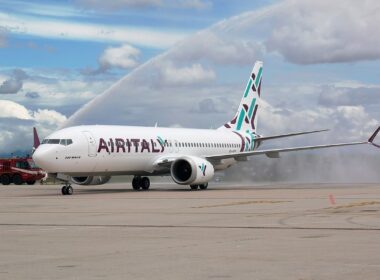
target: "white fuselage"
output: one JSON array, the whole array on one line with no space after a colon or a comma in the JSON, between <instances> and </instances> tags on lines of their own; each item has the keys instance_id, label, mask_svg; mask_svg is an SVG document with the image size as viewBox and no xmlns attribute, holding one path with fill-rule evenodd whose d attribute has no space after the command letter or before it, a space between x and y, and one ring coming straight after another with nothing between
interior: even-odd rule
<instances>
[{"instance_id":1,"label":"white fuselage","mask_svg":"<svg viewBox=\"0 0 380 280\"><path fill-rule=\"evenodd\" d=\"M33 155L34 159L39 166L49 173L62 173L72 176L107 175L162 175L167 174L168 170L163 168L161 173L155 163L162 158L186 156L194 156L202 158L214 155L236 153L247 149L244 143L246 135L239 135L234 132L222 129L218 130L171 128L148 127L117 126L91 125L93 126L77 126L60 130L47 137ZM231 158L222 160L213 167L217 170L224 169L237 162Z\"/></svg>"}]
</instances>

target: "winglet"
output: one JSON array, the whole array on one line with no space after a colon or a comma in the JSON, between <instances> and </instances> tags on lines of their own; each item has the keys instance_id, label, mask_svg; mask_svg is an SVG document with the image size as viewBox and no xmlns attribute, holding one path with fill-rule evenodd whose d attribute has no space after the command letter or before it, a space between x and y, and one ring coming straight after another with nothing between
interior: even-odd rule
<instances>
[{"instance_id":1,"label":"winglet","mask_svg":"<svg viewBox=\"0 0 380 280\"><path fill-rule=\"evenodd\" d=\"M34 140L33 149L36 150L40 144L40 142L37 131L35 127L33 127L33 134Z\"/></svg>"},{"instance_id":2,"label":"winglet","mask_svg":"<svg viewBox=\"0 0 380 280\"><path fill-rule=\"evenodd\" d=\"M380 148L380 145L378 145L374 143L373 142L377 135L380 131L380 125L377 129L369 139L368 142L376 147Z\"/></svg>"}]
</instances>

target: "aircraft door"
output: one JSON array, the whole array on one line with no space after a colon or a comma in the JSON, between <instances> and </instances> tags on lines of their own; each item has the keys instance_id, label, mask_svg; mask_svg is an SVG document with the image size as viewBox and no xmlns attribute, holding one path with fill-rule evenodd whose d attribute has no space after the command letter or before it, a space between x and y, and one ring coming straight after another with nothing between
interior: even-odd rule
<instances>
[{"instance_id":1,"label":"aircraft door","mask_svg":"<svg viewBox=\"0 0 380 280\"><path fill-rule=\"evenodd\" d=\"M91 132L87 131L83 131L83 133L85 136L87 140L88 144L88 154L90 157L94 157L97 156L97 152L96 143L95 139Z\"/></svg>"}]
</instances>

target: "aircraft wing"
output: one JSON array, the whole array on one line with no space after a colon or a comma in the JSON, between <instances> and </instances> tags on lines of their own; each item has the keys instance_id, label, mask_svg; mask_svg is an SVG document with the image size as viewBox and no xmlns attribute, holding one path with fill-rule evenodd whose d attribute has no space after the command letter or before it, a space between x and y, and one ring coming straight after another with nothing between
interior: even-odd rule
<instances>
[{"instance_id":1,"label":"aircraft wing","mask_svg":"<svg viewBox=\"0 0 380 280\"><path fill-rule=\"evenodd\" d=\"M206 159L211 160L220 160L230 158L234 158L239 161L244 160L249 156L261 155L265 154L268 158L279 158L280 153L291 152L296 151L311 150L328 148L335 147L352 146L356 145L371 144L379 148L380 148L380 145L373 143L373 142L377 135L380 131L380 126L372 135L368 140L369 141L361 142L342 143L336 144L321 145L311 146L295 147L289 148L271 149L255 151L241 152L237 153L227 154L215 155L206 157Z\"/></svg>"}]
</instances>

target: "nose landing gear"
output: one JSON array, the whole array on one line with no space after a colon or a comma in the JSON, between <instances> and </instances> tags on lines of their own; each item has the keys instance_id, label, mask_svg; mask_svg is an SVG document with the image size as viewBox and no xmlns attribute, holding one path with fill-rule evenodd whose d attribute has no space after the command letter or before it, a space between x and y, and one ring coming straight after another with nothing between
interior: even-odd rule
<instances>
[{"instance_id":1,"label":"nose landing gear","mask_svg":"<svg viewBox=\"0 0 380 280\"><path fill-rule=\"evenodd\" d=\"M71 185L67 182L66 181L66 185L62 187L62 190L61 188L62 195L72 195L73 193L73 189Z\"/></svg>"}]
</instances>

